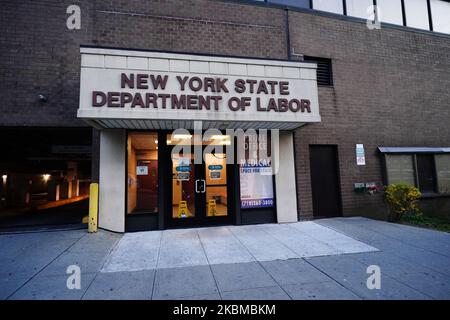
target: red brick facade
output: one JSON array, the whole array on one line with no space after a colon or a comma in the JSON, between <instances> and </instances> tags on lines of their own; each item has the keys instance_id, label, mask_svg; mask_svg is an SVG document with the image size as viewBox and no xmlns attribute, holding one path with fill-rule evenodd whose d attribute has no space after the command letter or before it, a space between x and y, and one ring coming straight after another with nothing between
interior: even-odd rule
<instances>
[{"instance_id":1,"label":"red brick facade","mask_svg":"<svg viewBox=\"0 0 450 320\"><path fill-rule=\"evenodd\" d=\"M66 9L73 1L22 0L3 2L0 14L0 92L2 97L0 126L78 127L87 125L76 118L78 105L80 61L79 46L86 45L209 54L276 59L289 59L288 39L295 54L332 58L334 87L319 87L320 111L323 123L308 125L297 130L295 136L297 186L300 219L312 218L311 184L308 149L310 144L333 144L338 146L343 210L344 215L377 215L385 211L380 195L354 194L353 182L383 182L381 158L377 152L377 146L448 146L450 142L450 37L400 28L384 27L380 30L369 30L364 22L330 16L234 2L200 0L142 1L75 1L81 7L81 30L68 30L66 26ZM355 146L358 142L365 145L367 166L356 166ZM49 97L48 103L42 104L36 98L41 92Z\"/></svg>"}]
</instances>

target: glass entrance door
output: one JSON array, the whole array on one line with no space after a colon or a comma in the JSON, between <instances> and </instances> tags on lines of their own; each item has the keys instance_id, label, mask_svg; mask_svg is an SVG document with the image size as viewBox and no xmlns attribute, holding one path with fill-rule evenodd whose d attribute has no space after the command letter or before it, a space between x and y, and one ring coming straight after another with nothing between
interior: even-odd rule
<instances>
[{"instance_id":1,"label":"glass entrance door","mask_svg":"<svg viewBox=\"0 0 450 320\"><path fill-rule=\"evenodd\" d=\"M176 137L168 135L167 142L168 146L172 146L171 151L171 174L172 180L170 185L171 189L171 204L169 207L170 214L169 223L172 226L193 226L221 224L230 223L232 214L230 193L229 191L232 184L232 180L228 173L230 164L227 167L227 161L225 148L220 152L208 151L212 149L205 146L222 145L229 142L229 137L221 135L212 137L209 141L198 140L195 136L187 135L179 138L185 140L186 145L179 152L174 152L174 146L182 144ZM196 164L194 160L194 145L198 146L200 143L202 148L195 148L197 152L201 149L202 155L202 161Z\"/></svg>"},{"instance_id":2,"label":"glass entrance door","mask_svg":"<svg viewBox=\"0 0 450 320\"><path fill-rule=\"evenodd\" d=\"M204 181L205 189L205 201L207 210L206 215L208 217L222 217L228 215L228 191L227 176L226 153L204 153L204 169L205 177Z\"/></svg>"},{"instance_id":3,"label":"glass entrance door","mask_svg":"<svg viewBox=\"0 0 450 320\"><path fill-rule=\"evenodd\" d=\"M196 167L193 161L193 154L181 154L178 156L172 156L172 219L178 219L195 218L196 214L196 199L198 192L198 179Z\"/></svg>"}]
</instances>

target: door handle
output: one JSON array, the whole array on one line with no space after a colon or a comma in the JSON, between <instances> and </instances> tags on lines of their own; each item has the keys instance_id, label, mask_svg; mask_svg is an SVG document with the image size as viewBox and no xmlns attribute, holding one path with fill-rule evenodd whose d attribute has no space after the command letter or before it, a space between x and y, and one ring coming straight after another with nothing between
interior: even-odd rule
<instances>
[{"instance_id":1,"label":"door handle","mask_svg":"<svg viewBox=\"0 0 450 320\"><path fill-rule=\"evenodd\" d=\"M195 181L195 191L196 193L200 193L200 191L198 189L198 185L199 179L198 179L196 180Z\"/></svg>"},{"instance_id":2,"label":"door handle","mask_svg":"<svg viewBox=\"0 0 450 320\"><path fill-rule=\"evenodd\" d=\"M203 179L199 179L195 180L195 192L198 193L205 193L206 191L206 181ZM199 189L199 182L201 182L201 186Z\"/></svg>"},{"instance_id":3,"label":"door handle","mask_svg":"<svg viewBox=\"0 0 450 320\"><path fill-rule=\"evenodd\" d=\"M205 193L206 191L206 182L203 178L201 181L202 181L202 191L200 192Z\"/></svg>"}]
</instances>

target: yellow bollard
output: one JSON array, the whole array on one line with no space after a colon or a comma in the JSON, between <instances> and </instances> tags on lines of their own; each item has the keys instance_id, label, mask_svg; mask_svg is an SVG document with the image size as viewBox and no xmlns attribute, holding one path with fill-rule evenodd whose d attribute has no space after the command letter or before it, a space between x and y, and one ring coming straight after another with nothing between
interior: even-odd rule
<instances>
[{"instance_id":1,"label":"yellow bollard","mask_svg":"<svg viewBox=\"0 0 450 320\"><path fill-rule=\"evenodd\" d=\"M98 183L91 183L90 185L90 189L89 210L89 215L88 232L90 233L97 232L98 207L98 195L99 187Z\"/></svg>"}]
</instances>

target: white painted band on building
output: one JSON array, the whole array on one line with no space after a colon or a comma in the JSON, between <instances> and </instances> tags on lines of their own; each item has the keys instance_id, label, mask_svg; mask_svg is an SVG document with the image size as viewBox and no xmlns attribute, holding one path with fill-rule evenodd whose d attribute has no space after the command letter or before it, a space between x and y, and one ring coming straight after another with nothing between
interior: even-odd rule
<instances>
[{"instance_id":1,"label":"white painted band on building","mask_svg":"<svg viewBox=\"0 0 450 320\"><path fill-rule=\"evenodd\" d=\"M298 62L233 58L166 53L88 48L81 48L81 70L80 101L78 117L85 119L95 126L108 128L151 129L175 129L181 127L190 129L194 120L203 121L206 127L222 128L274 128L286 130L293 129L309 122L320 122L318 95L315 64ZM172 94L176 100L192 98L193 108L173 107ZM224 87L213 90L205 85L208 79L224 83ZM209 110L204 107L195 108L208 97L212 99ZM155 90L153 80L158 77L166 81L164 87L158 86ZM137 95L142 98L143 106L135 99ZM133 81L124 85L123 78ZM194 91L188 84L194 78L193 85ZM141 79L139 90L137 78ZM240 100L243 108L238 108ZM94 106L93 100L98 103Z\"/></svg>"}]
</instances>

